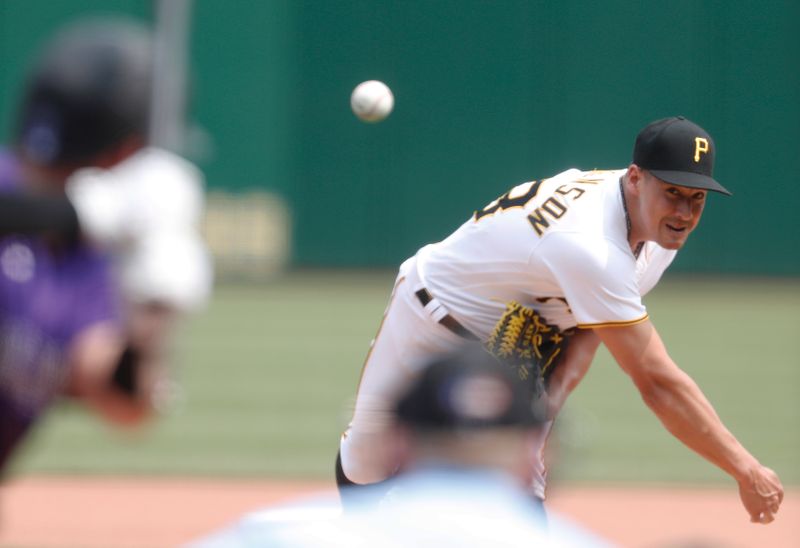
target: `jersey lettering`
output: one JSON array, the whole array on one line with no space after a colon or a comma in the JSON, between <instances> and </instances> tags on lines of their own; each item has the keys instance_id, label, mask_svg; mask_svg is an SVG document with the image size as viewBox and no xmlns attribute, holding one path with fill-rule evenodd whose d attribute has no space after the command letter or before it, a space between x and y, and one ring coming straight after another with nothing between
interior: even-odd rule
<instances>
[{"instance_id":1,"label":"jersey lettering","mask_svg":"<svg viewBox=\"0 0 800 548\"><path fill-rule=\"evenodd\" d=\"M585 175L573 181L577 183L596 185L601 183L604 179L607 174L612 172L608 170L598 170L596 169L589 172L586 172Z\"/></svg>"},{"instance_id":2,"label":"jersey lettering","mask_svg":"<svg viewBox=\"0 0 800 548\"><path fill-rule=\"evenodd\" d=\"M525 207L537 194L543 181L532 181L517 186L493 201L481 210L474 211L474 218L476 222L485 217L516 207ZM527 217L529 222L540 237L550 225L550 221L559 219L566 213L568 202L560 201L555 195L548 198ZM560 195L577 201L586 191L577 186L561 185L554 192ZM584 182L594 184L594 181L582 180L576 182L580 183Z\"/></svg>"},{"instance_id":3,"label":"jersey lettering","mask_svg":"<svg viewBox=\"0 0 800 548\"><path fill-rule=\"evenodd\" d=\"M538 235L541 236L550 225L549 221L545 218L544 214L547 214L553 220L560 218L566 211L566 207L554 197L550 197L539 207L534 210L527 218Z\"/></svg>"},{"instance_id":4,"label":"jersey lettering","mask_svg":"<svg viewBox=\"0 0 800 548\"><path fill-rule=\"evenodd\" d=\"M551 220L556 220L562 217L567 211L567 205L553 196L548 198L527 217L532 226L540 237L551 224L545 217L545 213ZM567 185L560 185L555 192L565 197L573 195L573 200L577 200L584 194L585 190L577 187L567 187Z\"/></svg>"},{"instance_id":5,"label":"jersey lettering","mask_svg":"<svg viewBox=\"0 0 800 548\"><path fill-rule=\"evenodd\" d=\"M566 211L566 206L564 205L554 197L549 197L540 207L540 209L549 214L553 219L557 219L561 217Z\"/></svg>"},{"instance_id":6,"label":"jersey lettering","mask_svg":"<svg viewBox=\"0 0 800 548\"><path fill-rule=\"evenodd\" d=\"M544 232L550 225L548 220L544 218L542 212L538 208L527 217L532 226L540 237Z\"/></svg>"},{"instance_id":7,"label":"jersey lettering","mask_svg":"<svg viewBox=\"0 0 800 548\"><path fill-rule=\"evenodd\" d=\"M556 192L564 196L568 196L572 193L577 194L572 198L576 200L584 194L585 190L577 187L571 187L567 188L567 185L561 185L557 190L556 188Z\"/></svg>"}]
</instances>

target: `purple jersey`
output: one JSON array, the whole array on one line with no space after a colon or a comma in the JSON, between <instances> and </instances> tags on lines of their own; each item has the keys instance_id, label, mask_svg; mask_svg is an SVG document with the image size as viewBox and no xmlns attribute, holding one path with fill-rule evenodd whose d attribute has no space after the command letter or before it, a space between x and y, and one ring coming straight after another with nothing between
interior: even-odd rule
<instances>
[{"instance_id":1,"label":"purple jersey","mask_svg":"<svg viewBox=\"0 0 800 548\"><path fill-rule=\"evenodd\" d=\"M26 431L61 391L68 376L67 354L73 341L83 329L102 322L119 322L119 308L107 258L90 248L80 245L53 251L41 237L0 237L0 470L4 465L7 457ZM13 161L0 153L0 191L14 191L16 178Z\"/></svg>"}]
</instances>

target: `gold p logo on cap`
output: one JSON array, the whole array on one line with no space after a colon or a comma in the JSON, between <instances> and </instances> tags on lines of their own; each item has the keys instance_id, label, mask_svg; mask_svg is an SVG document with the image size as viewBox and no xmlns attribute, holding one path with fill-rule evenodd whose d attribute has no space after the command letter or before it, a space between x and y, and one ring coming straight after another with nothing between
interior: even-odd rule
<instances>
[{"instance_id":1,"label":"gold p logo on cap","mask_svg":"<svg viewBox=\"0 0 800 548\"><path fill-rule=\"evenodd\" d=\"M708 153L709 149L709 143L707 139L702 137L695 137L695 149L694 160L696 163L700 161L701 154Z\"/></svg>"}]
</instances>

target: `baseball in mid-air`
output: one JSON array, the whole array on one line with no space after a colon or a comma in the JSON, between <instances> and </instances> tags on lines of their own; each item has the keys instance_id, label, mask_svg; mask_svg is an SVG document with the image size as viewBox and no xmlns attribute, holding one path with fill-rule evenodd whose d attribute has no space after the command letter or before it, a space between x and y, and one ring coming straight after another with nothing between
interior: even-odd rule
<instances>
[{"instance_id":1,"label":"baseball in mid-air","mask_svg":"<svg viewBox=\"0 0 800 548\"><path fill-rule=\"evenodd\" d=\"M377 122L386 118L392 111L394 104L394 97L392 92L387 85L380 81L374 80L370 80L361 83L355 87L351 95L351 107L355 115L360 119L366 122Z\"/></svg>"}]
</instances>

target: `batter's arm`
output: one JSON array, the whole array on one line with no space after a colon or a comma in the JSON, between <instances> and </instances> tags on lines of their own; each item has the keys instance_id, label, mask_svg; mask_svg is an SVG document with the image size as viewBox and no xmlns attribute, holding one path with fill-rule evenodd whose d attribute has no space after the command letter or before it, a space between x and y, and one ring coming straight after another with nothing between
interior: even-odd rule
<instances>
[{"instance_id":1,"label":"batter's arm","mask_svg":"<svg viewBox=\"0 0 800 548\"><path fill-rule=\"evenodd\" d=\"M151 416L154 410L150 388L153 378L151 372L157 369L157 362L137 356L135 379L136 390L123 390L112 380L128 344L120 328L111 322L101 322L90 326L80 332L70 347L70 373L68 391L71 395L79 399L108 420L119 425L135 426Z\"/></svg>"},{"instance_id":2,"label":"batter's arm","mask_svg":"<svg viewBox=\"0 0 800 548\"><path fill-rule=\"evenodd\" d=\"M566 399L583 378L590 367L600 343L600 338L591 330L579 330L570 340L565 354L561 362L549 378L547 390L548 402L548 418L554 418L560 410Z\"/></svg>"},{"instance_id":3,"label":"batter's arm","mask_svg":"<svg viewBox=\"0 0 800 548\"><path fill-rule=\"evenodd\" d=\"M739 485L740 497L753 522L769 523L773 520L783 498L783 488L777 475L771 470L761 465L724 426L714 409L694 381L673 362L652 323L647 320L638 324L621 327L605 327L593 329L622 368L632 379L645 402L671 433L687 446L731 475Z\"/></svg>"}]
</instances>

